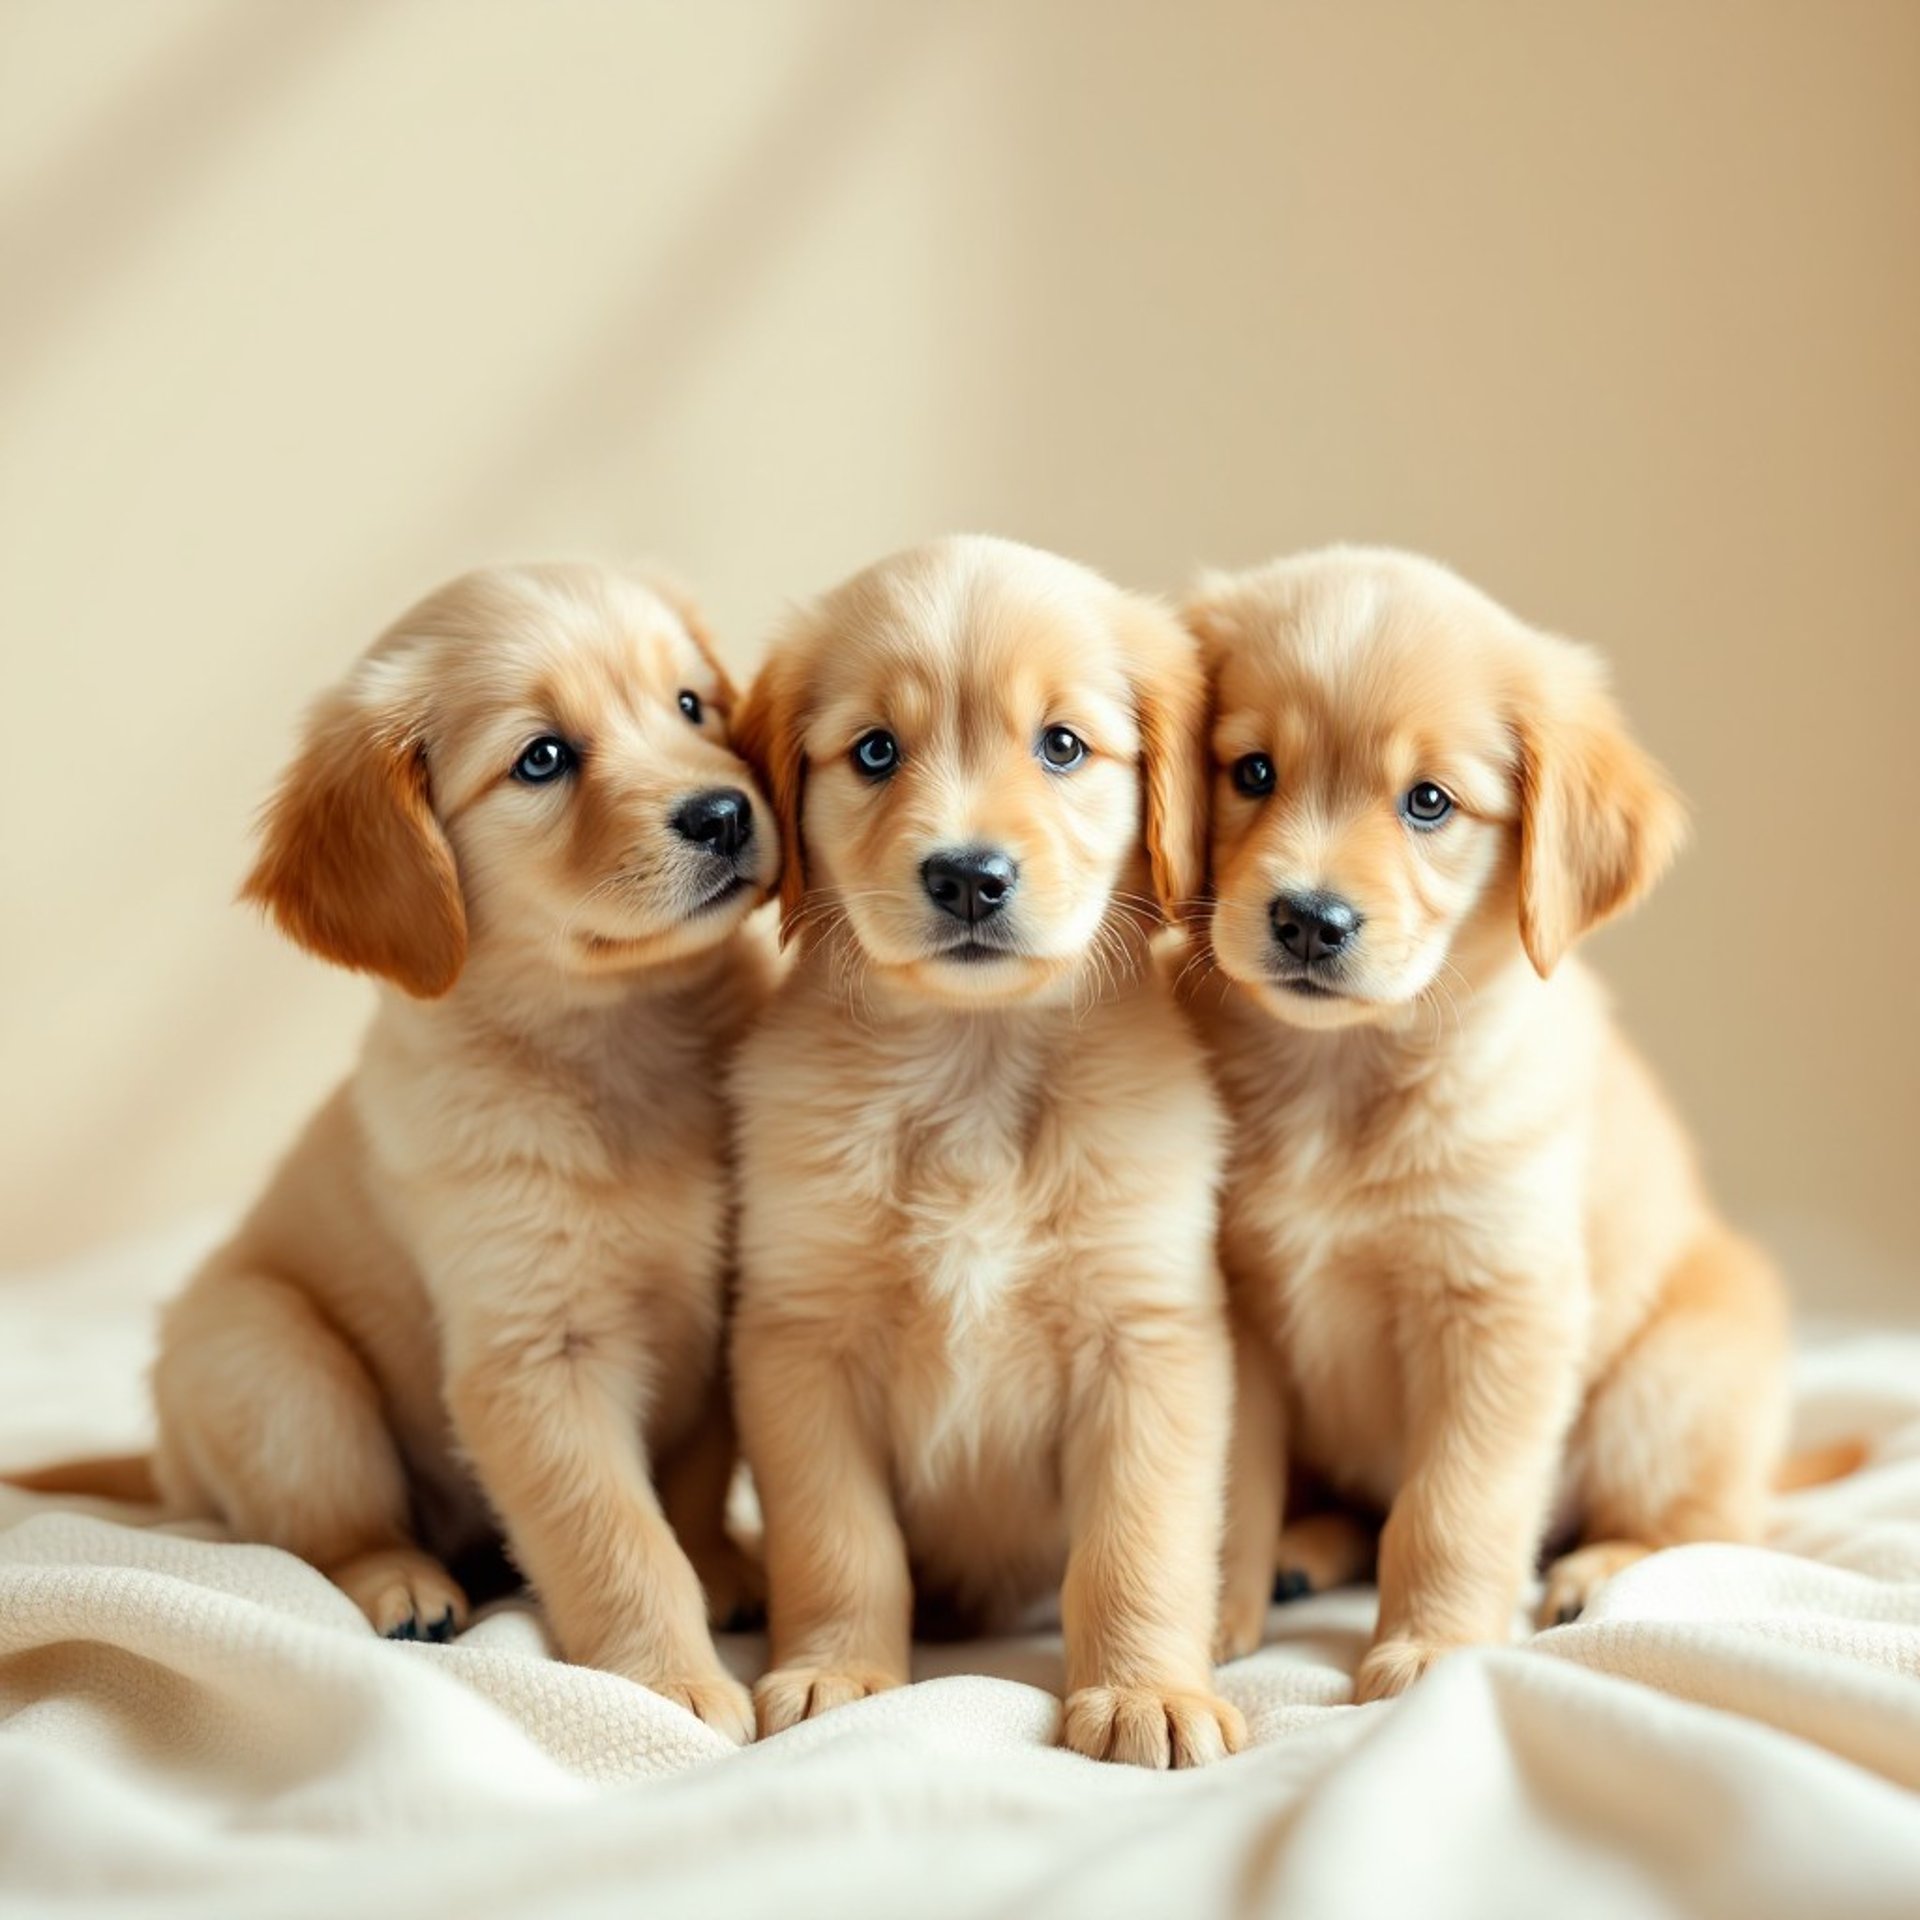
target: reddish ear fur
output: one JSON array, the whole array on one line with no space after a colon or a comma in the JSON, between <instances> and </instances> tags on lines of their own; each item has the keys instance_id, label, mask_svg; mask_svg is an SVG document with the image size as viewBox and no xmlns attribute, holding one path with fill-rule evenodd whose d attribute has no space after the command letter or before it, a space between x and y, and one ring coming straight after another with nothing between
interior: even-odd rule
<instances>
[{"instance_id":1,"label":"reddish ear fur","mask_svg":"<svg viewBox=\"0 0 1920 1920\"><path fill-rule=\"evenodd\" d=\"M1536 971L1545 978L1579 937L1636 903L1668 867L1685 837L1685 809L1661 769L1631 738L1596 669L1555 675L1513 724L1519 751L1520 829L1519 918L1522 941Z\"/></svg>"},{"instance_id":2,"label":"reddish ear fur","mask_svg":"<svg viewBox=\"0 0 1920 1920\"><path fill-rule=\"evenodd\" d=\"M1153 891L1168 922L1177 922L1194 911L1206 884L1208 847L1207 687L1196 640L1170 615L1155 604L1128 597L1125 629L1141 737L1141 764L1144 789L1143 830Z\"/></svg>"},{"instance_id":3,"label":"reddish ear fur","mask_svg":"<svg viewBox=\"0 0 1920 1920\"><path fill-rule=\"evenodd\" d=\"M468 932L452 851L430 807L424 750L416 732L370 705L352 686L325 697L310 718L304 743L264 814L262 850L240 896L264 907L287 936L330 962L380 976L418 997L433 998L450 990L464 963Z\"/></svg>"},{"instance_id":4,"label":"reddish ear fur","mask_svg":"<svg viewBox=\"0 0 1920 1920\"><path fill-rule=\"evenodd\" d=\"M731 722L731 744L753 770L769 800L780 832L781 866L778 892L783 946L795 937L808 889L805 849L801 823L805 792L806 770L801 682L804 668L797 653L783 650L764 663Z\"/></svg>"}]
</instances>

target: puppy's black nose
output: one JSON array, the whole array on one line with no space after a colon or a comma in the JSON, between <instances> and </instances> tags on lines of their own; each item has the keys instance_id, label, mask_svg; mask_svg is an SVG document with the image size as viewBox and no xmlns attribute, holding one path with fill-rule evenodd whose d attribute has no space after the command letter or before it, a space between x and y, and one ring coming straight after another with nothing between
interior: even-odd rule
<instances>
[{"instance_id":1,"label":"puppy's black nose","mask_svg":"<svg viewBox=\"0 0 1920 1920\"><path fill-rule=\"evenodd\" d=\"M1008 857L994 850L967 849L934 854L924 862L921 870L924 887L930 899L945 912L969 923L984 921L1000 911L1017 887L1018 868Z\"/></svg>"},{"instance_id":2,"label":"puppy's black nose","mask_svg":"<svg viewBox=\"0 0 1920 1920\"><path fill-rule=\"evenodd\" d=\"M705 791L689 798L671 815L671 824L682 837L718 855L733 857L750 841L753 831L753 812L750 798L744 791L729 788Z\"/></svg>"},{"instance_id":3,"label":"puppy's black nose","mask_svg":"<svg viewBox=\"0 0 1920 1920\"><path fill-rule=\"evenodd\" d=\"M1284 950L1308 964L1339 953L1361 928L1364 918L1347 902L1334 895L1317 891L1277 896L1270 908L1270 917L1276 939Z\"/></svg>"}]
</instances>

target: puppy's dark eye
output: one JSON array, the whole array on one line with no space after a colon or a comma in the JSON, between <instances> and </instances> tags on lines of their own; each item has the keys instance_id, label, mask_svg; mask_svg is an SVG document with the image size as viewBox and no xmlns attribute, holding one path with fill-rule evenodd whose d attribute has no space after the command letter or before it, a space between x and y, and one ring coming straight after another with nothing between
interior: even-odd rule
<instances>
[{"instance_id":1,"label":"puppy's dark eye","mask_svg":"<svg viewBox=\"0 0 1920 1920\"><path fill-rule=\"evenodd\" d=\"M1234 763L1231 772L1232 781L1237 791L1248 797L1261 797L1272 793L1276 783L1276 773L1272 762L1266 755L1256 753L1243 756Z\"/></svg>"},{"instance_id":2,"label":"puppy's dark eye","mask_svg":"<svg viewBox=\"0 0 1920 1920\"><path fill-rule=\"evenodd\" d=\"M1065 727L1055 726L1045 730L1041 737L1040 752L1044 763L1053 771L1069 771L1079 766L1087 757L1086 745L1077 734Z\"/></svg>"},{"instance_id":3,"label":"puppy's dark eye","mask_svg":"<svg viewBox=\"0 0 1920 1920\"><path fill-rule=\"evenodd\" d=\"M577 764L577 757L570 744L555 736L541 736L530 743L522 752L512 768L513 777L524 783L537 785L548 783L570 771Z\"/></svg>"},{"instance_id":4,"label":"puppy's dark eye","mask_svg":"<svg viewBox=\"0 0 1920 1920\"><path fill-rule=\"evenodd\" d=\"M702 723L704 710L702 703L698 695L688 690L682 690L678 695L678 705L681 712L693 725L698 726Z\"/></svg>"},{"instance_id":5,"label":"puppy's dark eye","mask_svg":"<svg viewBox=\"0 0 1920 1920\"><path fill-rule=\"evenodd\" d=\"M871 779L885 779L896 769L900 762L900 750L895 736L882 729L874 729L861 737L853 746L851 758L857 770Z\"/></svg>"},{"instance_id":6,"label":"puppy's dark eye","mask_svg":"<svg viewBox=\"0 0 1920 1920\"><path fill-rule=\"evenodd\" d=\"M1431 781L1423 781L1414 785L1402 799L1402 814L1410 823L1424 827L1436 826L1453 811L1454 801L1444 790Z\"/></svg>"}]
</instances>

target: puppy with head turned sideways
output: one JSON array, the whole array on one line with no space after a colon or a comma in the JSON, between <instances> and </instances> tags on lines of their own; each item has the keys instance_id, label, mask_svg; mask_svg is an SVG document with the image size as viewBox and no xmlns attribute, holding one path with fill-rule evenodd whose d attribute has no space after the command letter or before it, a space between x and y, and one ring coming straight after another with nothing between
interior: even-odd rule
<instances>
[{"instance_id":1,"label":"puppy with head turned sideways","mask_svg":"<svg viewBox=\"0 0 1920 1920\"><path fill-rule=\"evenodd\" d=\"M1031 1602L1059 1593L1066 1653L1065 1743L1085 1755L1165 1768L1206 1762L1241 1743L1241 1716L1212 1690L1211 1655L1232 1365L1214 1245L1222 1134L1200 1047L1151 960L1152 935L1198 891L1204 840L1203 685L1195 645L1172 617L1067 561L1001 540L945 540L877 563L809 608L768 658L741 714L737 737L764 779L785 839L782 902L799 957L738 1059L742 1266L732 1351L741 1434L764 1509L773 1669L756 1689L763 1733L905 1682L914 1609L977 1628L1008 1624Z\"/></svg>"},{"instance_id":2,"label":"puppy with head turned sideways","mask_svg":"<svg viewBox=\"0 0 1920 1920\"><path fill-rule=\"evenodd\" d=\"M1667 780L1629 736L1592 652L1526 625L1438 564L1394 552L1332 550L1202 582L1187 611L1209 659L1213 773L1212 892L1190 981L1233 1123L1221 1245L1240 1336L1238 1416L1220 1646L1229 1657L1257 1644L1277 1563L1291 1590L1354 1575L1372 1554L1371 1538L1329 1513L1280 1529L1289 1469L1386 1518L1378 1541L1379 1623L1354 1685L1360 1701L1397 1694L1453 1648L1503 1640L1544 1539L1573 1543L1548 1572L1542 1618L1571 1619L1602 1580L1654 1548L1758 1536L1783 1436L1788 1318L1776 1273L1715 1214L1683 1129L1572 950L1584 933L1633 905L1664 870L1682 839L1682 810Z\"/></svg>"},{"instance_id":3,"label":"puppy with head turned sideways","mask_svg":"<svg viewBox=\"0 0 1920 1920\"><path fill-rule=\"evenodd\" d=\"M87 1463L26 1478L44 1490L155 1491L174 1515L215 1517L241 1538L287 1548L328 1573L387 1635L444 1639L465 1621L468 1602L446 1561L497 1531L536 1590L563 1653L653 1687L735 1740L750 1735L750 1701L716 1658L700 1577L722 1617L743 1600L750 1576L723 1531L724 1495L734 1456L720 1367L730 1196L725 1057L768 985L768 948L742 926L775 878L778 841L750 775L727 744L732 688L678 592L588 565L492 568L457 579L405 614L316 706L270 808L248 894L298 943L383 985L356 1070L315 1117L238 1229L166 1311L155 1377L159 1444L151 1462Z\"/></svg>"}]
</instances>

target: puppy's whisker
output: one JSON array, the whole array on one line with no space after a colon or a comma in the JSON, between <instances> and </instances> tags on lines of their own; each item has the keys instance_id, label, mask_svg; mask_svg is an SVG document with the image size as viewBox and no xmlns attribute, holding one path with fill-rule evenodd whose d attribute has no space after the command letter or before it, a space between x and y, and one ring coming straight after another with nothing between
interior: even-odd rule
<instances>
[{"instance_id":1,"label":"puppy's whisker","mask_svg":"<svg viewBox=\"0 0 1920 1920\"><path fill-rule=\"evenodd\" d=\"M1440 974L1436 976L1436 983L1442 986L1454 1015L1456 1026L1456 1037L1465 1036L1465 1007L1471 1005L1476 995L1475 987L1450 960L1443 959ZM1457 998L1447 980L1447 976L1458 982L1462 991L1462 997Z\"/></svg>"},{"instance_id":2,"label":"puppy's whisker","mask_svg":"<svg viewBox=\"0 0 1920 1920\"><path fill-rule=\"evenodd\" d=\"M631 891L640 891L640 876L623 867L598 881L575 900L562 920L556 934L554 944L557 952L566 951L582 914L595 905Z\"/></svg>"},{"instance_id":3,"label":"puppy's whisker","mask_svg":"<svg viewBox=\"0 0 1920 1920\"><path fill-rule=\"evenodd\" d=\"M852 1024L863 1032L871 1032L871 1010L867 993L867 964L864 951L837 902L826 901L821 904L821 936L826 945L831 991Z\"/></svg>"},{"instance_id":4,"label":"puppy's whisker","mask_svg":"<svg viewBox=\"0 0 1920 1920\"><path fill-rule=\"evenodd\" d=\"M1165 910L1157 899L1124 889L1115 889L1110 897L1114 904L1127 910L1132 915L1137 915L1149 925L1156 925L1166 918Z\"/></svg>"},{"instance_id":5,"label":"puppy's whisker","mask_svg":"<svg viewBox=\"0 0 1920 1920\"><path fill-rule=\"evenodd\" d=\"M1435 1017L1433 1031L1426 1044L1437 1048L1445 1038L1446 1014L1452 1014L1456 1039L1464 1033L1464 1013L1448 979L1448 975L1459 981L1469 1002L1473 996L1473 987L1452 963L1443 958L1433 978L1416 996L1416 1001L1432 1007Z\"/></svg>"},{"instance_id":6,"label":"puppy's whisker","mask_svg":"<svg viewBox=\"0 0 1920 1920\"><path fill-rule=\"evenodd\" d=\"M811 926L824 919L847 920L847 905L852 902L879 902L903 908L918 904L917 896L908 890L899 888L870 887L850 889L813 889L805 896L801 905L789 917L789 924L795 927Z\"/></svg>"},{"instance_id":7,"label":"puppy's whisker","mask_svg":"<svg viewBox=\"0 0 1920 1920\"><path fill-rule=\"evenodd\" d=\"M1093 993L1085 1009L1076 1011L1077 1024L1098 1005L1118 991L1120 972L1127 958L1123 935L1111 921L1102 921L1088 947L1089 969Z\"/></svg>"},{"instance_id":8,"label":"puppy's whisker","mask_svg":"<svg viewBox=\"0 0 1920 1920\"><path fill-rule=\"evenodd\" d=\"M1186 989L1189 981L1198 969L1198 977L1192 981L1195 992L1214 974L1220 971L1219 963L1209 942L1196 944L1175 978L1175 991L1177 996Z\"/></svg>"}]
</instances>

